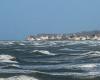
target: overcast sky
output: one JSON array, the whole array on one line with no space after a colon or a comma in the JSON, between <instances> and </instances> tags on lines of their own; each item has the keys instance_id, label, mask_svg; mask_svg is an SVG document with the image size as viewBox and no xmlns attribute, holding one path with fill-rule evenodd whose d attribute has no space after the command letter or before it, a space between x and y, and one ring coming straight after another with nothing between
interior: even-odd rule
<instances>
[{"instance_id":1,"label":"overcast sky","mask_svg":"<svg viewBox=\"0 0 100 80\"><path fill-rule=\"evenodd\" d=\"M0 40L21 40L25 38L25 36L32 34L45 33L67 33L84 31L91 30L98 30L100 27L100 0L0 0Z\"/></svg>"}]
</instances>

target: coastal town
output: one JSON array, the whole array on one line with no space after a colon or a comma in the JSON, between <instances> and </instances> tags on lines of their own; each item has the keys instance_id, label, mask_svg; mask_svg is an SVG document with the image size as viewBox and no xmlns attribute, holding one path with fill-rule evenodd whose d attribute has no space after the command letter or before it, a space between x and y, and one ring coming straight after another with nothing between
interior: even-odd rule
<instances>
[{"instance_id":1,"label":"coastal town","mask_svg":"<svg viewBox=\"0 0 100 80\"><path fill-rule=\"evenodd\" d=\"M64 34L41 34L33 35L29 35L26 39L26 40L31 41L53 41L58 40L56 41L67 40L72 40L79 41L84 40L82 41L87 40L100 40L100 31L89 31L87 32L80 32L76 33Z\"/></svg>"}]
</instances>

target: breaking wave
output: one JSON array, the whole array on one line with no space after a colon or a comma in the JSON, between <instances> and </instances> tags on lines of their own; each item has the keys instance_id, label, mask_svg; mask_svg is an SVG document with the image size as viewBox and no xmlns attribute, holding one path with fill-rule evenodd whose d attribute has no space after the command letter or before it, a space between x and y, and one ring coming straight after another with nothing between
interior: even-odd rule
<instances>
[{"instance_id":1,"label":"breaking wave","mask_svg":"<svg viewBox=\"0 0 100 80\"><path fill-rule=\"evenodd\" d=\"M5 42L7 41L3 42L5 41L0 41L0 44L3 45L13 45L15 43L12 41Z\"/></svg>"},{"instance_id":2,"label":"breaking wave","mask_svg":"<svg viewBox=\"0 0 100 80\"><path fill-rule=\"evenodd\" d=\"M59 49L62 51L87 51L89 50L85 50L73 49L68 48Z\"/></svg>"},{"instance_id":3,"label":"breaking wave","mask_svg":"<svg viewBox=\"0 0 100 80\"><path fill-rule=\"evenodd\" d=\"M15 76L7 78L0 78L0 80L39 80L39 79L32 77L24 75L20 75L22 76Z\"/></svg>"},{"instance_id":4,"label":"breaking wave","mask_svg":"<svg viewBox=\"0 0 100 80\"><path fill-rule=\"evenodd\" d=\"M68 76L73 77L83 77L83 79L81 80L85 80L84 77L89 77L87 78L94 77L100 77L100 42L92 41L31 41L33 42L25 41L0 41L0 80L76 80L78 79L74 79L68 78ZM99 80L100 80L100 78L98 79ZM79 78L78 80L80 80ZM88 80L90 80L89 78Z\"/></svg>"},{"instance_id":5,"label":"breaking wave","mask_svg":"<svg viewBox=\"0 0 100 80\"><path fill-rule=\"evenodd\" d=\"M90 57L100 57L100 51L90 51L86 53L83 53L82 55Z\"/></svg>"},{"instance_id":6,"label":"breaking wave","mask_svg":"<svg viewBox=\"0 0 100 80\"><path fill-rule=\"evenodd\" d=\"M35 53L39 54L38 53L46 55L55 55L55 54L45 50L35 50L31 52Z\"/></svg>"},{"instance_id":7,"label":"breaking wave","mask_svg":"<svg viewBox=\"0 0 100 80\"><path fill-rule=\"evenodd\" d=\"M2 55L4 54L0 55L0 62L4 62L11 63L17 63L19 62L15 61L16 58L12 56L8 55Z\"/></svg>"}]
</instances>

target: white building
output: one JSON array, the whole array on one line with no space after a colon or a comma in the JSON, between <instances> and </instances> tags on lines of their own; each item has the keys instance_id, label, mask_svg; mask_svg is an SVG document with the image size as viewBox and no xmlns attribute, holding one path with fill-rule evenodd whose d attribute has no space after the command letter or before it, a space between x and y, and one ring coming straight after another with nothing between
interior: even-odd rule
<instances>
[{"instance_id":1,"label":"white building","mask_svg":"<svg viewBox=\"0 0 100 80\"><path fill-rule=\"evenodd\" d=\"M86 40L86 37L80 37L80 40Z\"/></svg>"},{"instance_id":2,"label":"white building","mask_svg":"<svg viewBox=\"0 0 100 80\"><path fill-rule=\"evenodd\" d=\"M32 41L36 40L31 36L30 35L27 39L27 40Z\"/></svg>"},{"instance_id":3,"label":"white building","mask_svg":"<svg viewBox=\"0 0 100 80\"><path fill-rule=\"evenodd\" d=\"M41 36L40 39L43 40L48 40L49 39L48 36Z\"/></svg>"}]
</instances>

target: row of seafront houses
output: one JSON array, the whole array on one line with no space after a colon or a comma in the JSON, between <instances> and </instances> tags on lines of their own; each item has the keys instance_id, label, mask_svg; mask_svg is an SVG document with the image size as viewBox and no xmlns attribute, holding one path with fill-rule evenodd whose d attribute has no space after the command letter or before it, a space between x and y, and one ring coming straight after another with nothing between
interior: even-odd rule
<instances>
[{"instance_id":1,"label":"row of seafront houses","mask_svg":"<svg viewBox=\"0 0 100 80\"><path fill-rule=\"evenodd\" d=\"M83 35L71 34L70 35L64 34L37 34L39 35L29 36L28 35L27 40L32 41L48 41L61 40L73 40L77 41L84 40L100 40L100 34L87 35Z\"/></svg>"}]
</instances>

